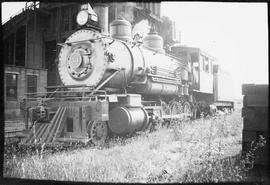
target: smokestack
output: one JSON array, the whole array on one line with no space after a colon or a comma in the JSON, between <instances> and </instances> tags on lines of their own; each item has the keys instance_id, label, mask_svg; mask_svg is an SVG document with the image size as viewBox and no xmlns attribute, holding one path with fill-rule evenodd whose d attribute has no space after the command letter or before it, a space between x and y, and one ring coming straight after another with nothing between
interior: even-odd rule
<instances>
[{"instance_id":1,"label":"smokestack","mask_svg":"<svg viewBox=\"0 0 270 185\"><path fill-rule=\"evenodd\" d=\"M136 3L130 2L127 2L123 3L118 3L114 6L116 6L116 15L115 13L116 17L114 18L119 19L117 18L122 18L130 22L131 24L134 20L134 7L136 7Z\"/></svg>"},{"instance_id":2,"label":"smokestack","mask_svg":"<svg viewBox=\"0 0 270 185\"><path fill-rule=\"evenodd\" d=\"M98 4L95 4L94 10L96 13L98 17L99 23L98 22L100 29L101 27L101 33L105 35L109 35L108 32L108 5L106 4L100 3L96 3Z\"/></svg>"}]
</instances>

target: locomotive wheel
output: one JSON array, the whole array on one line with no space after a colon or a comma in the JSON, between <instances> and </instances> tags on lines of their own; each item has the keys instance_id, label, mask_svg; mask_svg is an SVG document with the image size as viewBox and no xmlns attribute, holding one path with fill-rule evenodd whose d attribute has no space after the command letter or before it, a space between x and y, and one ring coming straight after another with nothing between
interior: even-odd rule
<instances>
[{"instance_id":1,"label":"locomotive wheel","mask_svg":"<svg viewBox=\"0 0 270 185\"><path fill-rule=\"evenodd\" d=\"M149 122L148 128L149 132L152 132L159 129L163 126L163 120L158 117L159 116L152 115L151 121L149 121Z\"/></svg>"},{"instance_id":2,"label":"locomotive wheel","mask_svg":"<svg viewBox=\"0 0 270 185\"><path fill-rule=\"evenodd\" d=\"M170 104L170 109L171 115L172 119L171 117L169 124L171 125L172 124L176 124L180 122L181 120L178 118L173 118L174 115L179 115L183 112L183 108L180 102L176 101L172 101Z\"/></svg>"},{"instance_id":3,"label":"locomotive wheel","mask_svg":"<svg viewBox=\"0 0 270 185\"><path fill-rule=\"evenodd\" d=\"M184 120L186 120L190 118L192 118L193 114L192 113L191 104L190 103L186 101L187 102L184 102L182 106L183 106L183 113L188 114L191 116L186 115L184 116Z\"/></svg>"},{"instance_id":4,"label":"locomotive wheel","mask_svg":"<svg viewBox=\"0 0 270 185\"><path fill-rule=\"evenodd\" d=\"M170 104L171 115L174 115L181 114L183 110L182 111L182 106L180 102L174 101Z\"/></svg>"},{"instance_id":5,"label":"locomotive wheel","mask_svg":"<svg viewBox=\"0 0 270 185\"><path fill-rule=\"evenodd\" d=\"M108 127L106 122L98 121L90 121L88 125L88 130L87 128L89 138L91 142L95 145L100 145L104 144L108 135Z\"/></svg>"},{"instance_id":6,"label":"locomotive wheel","mask_svg":"<svg viewBox=\"0 0 270 185\"><path fill-rule=\"evenodd\" d=\"M166 115L170 115L171 113L171 109L169 105L165 102L161 100L160 103L161 101L162 114Z\"/></svg>"}]
</instances>

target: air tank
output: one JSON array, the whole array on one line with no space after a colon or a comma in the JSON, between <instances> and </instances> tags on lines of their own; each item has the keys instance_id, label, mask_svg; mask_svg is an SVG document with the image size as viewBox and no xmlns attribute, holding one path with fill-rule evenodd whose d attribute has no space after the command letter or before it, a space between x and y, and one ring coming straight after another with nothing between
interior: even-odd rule
<instances>
[{"instance_id":1,"label":"air tank","mask_svg":"<svg viewBox=\"0 0 270 185\"><path fill-rule=\"evenodd\" d=\"M127 134L136 131L144 130L148 125L149 121L148 115L144 108L140 107L131 107L117 106L110 111L109 115L110 119L108 123L109 128L111 129L113 133L122 134Z\"/></svg>"}]
</instances>

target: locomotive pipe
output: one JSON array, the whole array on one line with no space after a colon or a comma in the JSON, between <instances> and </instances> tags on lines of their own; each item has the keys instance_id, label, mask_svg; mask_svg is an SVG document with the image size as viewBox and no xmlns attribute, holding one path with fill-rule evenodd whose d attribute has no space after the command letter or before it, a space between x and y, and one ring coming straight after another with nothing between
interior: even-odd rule
<instances>
[{"instance_id":1,"label":"locomotive pipe","mask_svg":"<svg viewBox=\"0 0 270 185\"><path fill-rule=\"evenodd\" d=\"M90 96L94 94L96 90L97 91L98 90L103 86L116 75L121 71L119 70L117 70L113 73L105 80L93 90L90 94Z\"/></svg>"}]
</instances>

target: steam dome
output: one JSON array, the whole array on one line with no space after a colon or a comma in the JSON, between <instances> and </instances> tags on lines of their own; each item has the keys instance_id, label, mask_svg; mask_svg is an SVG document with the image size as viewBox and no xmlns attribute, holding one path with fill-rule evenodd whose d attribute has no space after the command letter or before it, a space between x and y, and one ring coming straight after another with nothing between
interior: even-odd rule
<instances>
[{"instance_id":1,"label":"steam dome","mask_svg":"<svg viewBox=\"0 0 270 185\"><path fill-rule=\"evenodd\" d=\"M164 53L163 44L163 38L156 33L158 32L152 31L150 32L149 32L147 36L144 37L143 42L143 46L145 46L147 48L155 50L159 52L160 52Z\"/></svg>"},{"instance_id":2,"label":"steam dome","mask_svg":"<svg viewBox=\"0 0 270 185\"><path fill-rule=\"evenodd\" d=\"M131 34L131 27L132 27L130 23L124 19L123 18L119 18L115 20L110 24L110 36L114 38L128 42L132 41Z\"/></svg>"}]
</instances>

